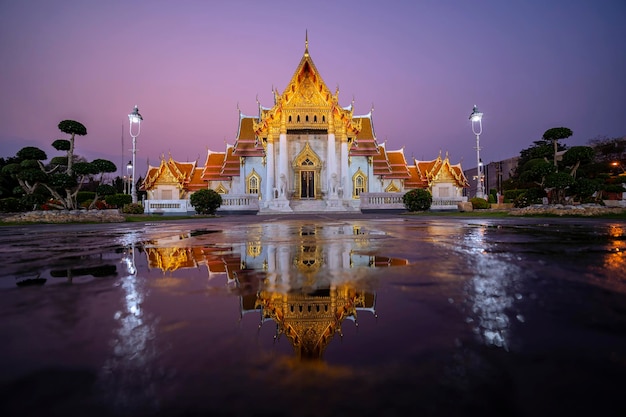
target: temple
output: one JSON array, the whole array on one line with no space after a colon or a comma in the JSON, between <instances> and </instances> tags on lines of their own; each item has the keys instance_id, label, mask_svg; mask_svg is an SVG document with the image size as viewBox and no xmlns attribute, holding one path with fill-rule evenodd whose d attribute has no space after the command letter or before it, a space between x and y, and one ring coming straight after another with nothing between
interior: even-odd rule
<instances>
[{"instance_id":1,"label":"temple","mask_svg":"<svg viewBox=\"0 0 626 417\"><path fill-rule=\"evenodd\" d=\"M378 142L374 128L372 111L364 115L354 115L354 101L346 106L339 105L339 90L331 91L324 82L309 53L307 38L303 55L291 79L282 93L273 89L274 104L267 108L257 101L258 115L247 116L239 110L238 130L234 142L221 152L208 151L204 166L198 166L197 162L179 162L163 156L159 166L150 166L141 188L147 192L146 212L194 211L188 202L190 195L197 190L209 188L223 195L221 211L273 213L336 211L362 211L378 209L404 209L402 197L406 191L416 188L428 189L433 195L433 208L457 208L457 203L466 199L461 191L469 185L460 164L451 164L447 155L428 161L414 161L408 165L403 149L390 150Z\"/></svg>"}]
</instances>

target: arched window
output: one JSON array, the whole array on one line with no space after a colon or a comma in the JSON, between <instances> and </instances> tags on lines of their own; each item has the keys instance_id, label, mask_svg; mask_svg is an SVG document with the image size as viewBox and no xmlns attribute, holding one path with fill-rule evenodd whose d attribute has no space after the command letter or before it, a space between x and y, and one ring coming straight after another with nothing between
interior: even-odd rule
<instances>
[{"instance_id":1,"label":"arched window","mask_svg":"<svg viewBox=\"0 0 626 417\"><path fill-rule=\"evenodd\" d=\"M314 122L317 122L317 115L314 115Z\"/></svg>"},{"instance_id":2,"label":"arched window","mask_svg":"<svg viewBox=\"0 0 626 417\"><path fill-rule=\"evenodd\" d=\"M300 115L297 115L297 121L299 124L300 120Z\"/></svg>"},{"instance_id":3,"label":"arched window","mask_svg":"<svg viewBox=\"0 0 626 417\"><path fill-rule=\"evenodd\" d=\"M358 198L361 193L367 192L367 178L365 174L359 169L353 176L353 198Z\"/></svg>"},{"instance_id":4,"label":"arched window","mask_svg":"<svg viewBox=\"0 0 626 417\"><path fill-rule=\"evenodd\" d=\"M307 114L305 117L305 121L308 122L309 122L309 117Z\"/></svg>"},{"instance_id":5,"label":"arched window","mask_svg":"<svg viewBox=\"0 0 626 417\"><path fill-rule=\"evenodd\" d=\"M292 120L292 116L290 114L288 120L291 124Z\"/></svg>"},{"instance_id":6,"label":"arched window","mask_svg":"<svg viewBox=\"0 0 626 417\"><path fill-rule=\"evenodd\" d=\"M260 194L260 187L261 179L259 175L253 170L251 174L247 176L246 183L246 192L249 194Z\"/></svg>"}]
</instances>

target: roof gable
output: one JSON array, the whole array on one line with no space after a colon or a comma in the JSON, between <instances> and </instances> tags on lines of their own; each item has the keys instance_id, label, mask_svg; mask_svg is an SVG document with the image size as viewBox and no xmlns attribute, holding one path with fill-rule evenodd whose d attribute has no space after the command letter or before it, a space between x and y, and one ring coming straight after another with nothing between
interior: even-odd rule
<instances>
[{"instance_id":1,"label":"roof gable","mask_svg":"<svg viewBox=\"0 0 626 417\"><path fill-rule=\"evenodd\" d=\"M263 136L273 127L283 130L294 129L331 130L337 129L344 130L355 136L361 128L352 115L352 106L345 108L339 105L338 100L339 89L333 94L323 80L308 51L308 41L307 39L304 53L290 81L281 95L276 89L274 93L274 106L270 109L259 107L259 119L254 122L253 127L254 133L258 136Z\"/></svg>"}]
</instances>

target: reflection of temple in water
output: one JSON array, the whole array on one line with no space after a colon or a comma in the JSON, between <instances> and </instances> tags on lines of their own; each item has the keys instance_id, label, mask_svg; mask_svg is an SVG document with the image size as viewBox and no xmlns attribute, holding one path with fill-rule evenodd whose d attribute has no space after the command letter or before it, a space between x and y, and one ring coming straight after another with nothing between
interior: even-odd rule
<instances>
[{"instance_id":1,"label":"reflection of temple in water","mask_svg":"<svg viewBox=\"0 0 626 417\"><path fill-rule=\"evenodd\" d=\"M336 333L341 334L341 323L347 319L356 322L358 310L375 315L375 293L363 278L370 276L375 268L408 265L408 260L381 256L370 251L367 234L358 227L345 225L318 227L313 225L296 227L288 224L270 224L251 227L244 242L228 245L213 243L210 237L177 236L167 240L149 242L144 247L150 267L169 272L184 268L206 268L210 280L215 274L226 275L228 282L237 286L241 297L241 314L260 312L262 325L271 320L276 323L276 337L286 335L299 358L321 358L326 347Z\"/></svg>"}]
</instances>

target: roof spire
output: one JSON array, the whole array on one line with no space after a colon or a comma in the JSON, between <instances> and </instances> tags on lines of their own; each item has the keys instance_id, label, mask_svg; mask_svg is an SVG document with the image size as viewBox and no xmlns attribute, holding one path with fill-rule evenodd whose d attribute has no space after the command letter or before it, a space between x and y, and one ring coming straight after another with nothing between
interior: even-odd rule
<instances>
[{"instance_id":1,"label":"roof spire","mask_svg":"<svg viewBox=\"0 0 626 417\"><path fill-rule=\"evenodd\" d=\"M308 47L308 29L306 29L305 32L305 49L304 56L307 57L309 56Z\"/></svg>"}]
</instances>

